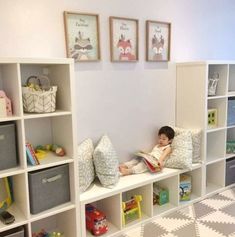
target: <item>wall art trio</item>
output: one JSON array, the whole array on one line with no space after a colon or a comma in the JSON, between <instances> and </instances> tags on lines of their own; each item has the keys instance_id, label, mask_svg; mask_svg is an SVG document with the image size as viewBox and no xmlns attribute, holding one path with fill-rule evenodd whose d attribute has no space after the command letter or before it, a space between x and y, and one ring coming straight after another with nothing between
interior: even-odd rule
<instances>
[{"instance_id":1,"label":"wall art trio","mask_svg":"<svg viewBox=\"0 0 235 237\"><path fill-rule=\"evenodd\" d=\"M100 52L99 21L99 15L95 14L85 13L69 12L65 11L64 16L66 43L67 57L74 58L75 62L81 62L98 61L101 59ZM109 16L110 48L110 57L112 62L134 62L138 61L138 39L139 21L135 19L117 17ZM146 23L146 61L159 62L165 62L170 60L170 47L171 23L165 22L147 20Z\"/></svg>"}]
</instances>

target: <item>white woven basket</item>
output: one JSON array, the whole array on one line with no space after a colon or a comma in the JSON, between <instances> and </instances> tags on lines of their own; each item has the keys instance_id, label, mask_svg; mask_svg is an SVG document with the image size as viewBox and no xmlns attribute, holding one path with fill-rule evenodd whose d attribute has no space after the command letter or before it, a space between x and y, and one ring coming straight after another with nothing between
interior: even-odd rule
<instances>
[{"instance_id":1,"label":"white woven basket","mask_svg":"<svg viewBox=\"0 0 235 237\"><path fill-rule=\"evenodd\" d=\"M29 87L22 87L23 106L24 112L35 113L43 113L54 112L56 109L56 98L57 86L49 86L48 85L47 90L42 90L36 91L33 89ZM41 81L40 77L37 77L33 76L27 79L27 85L30 78L35 78L39 81L39 86L43 88L43 86L41 86Z\"/></svg>"}]
</instances>

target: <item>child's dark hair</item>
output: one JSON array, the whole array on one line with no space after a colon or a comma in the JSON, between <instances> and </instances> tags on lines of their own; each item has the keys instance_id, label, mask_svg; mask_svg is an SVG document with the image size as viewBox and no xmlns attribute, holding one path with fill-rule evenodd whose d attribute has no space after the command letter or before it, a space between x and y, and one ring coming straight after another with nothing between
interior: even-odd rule
<instances>
[{"instance_id":1,"label":"child's dark hair","mask_svg":"<svg viewBox=\"0 0 235 237\"><path fill-rule=\"evenodd\" d=\"M167 139L172 140L174 138L175 134L174 130L170 127L168 126L164 126L162 127L161 127L158 133L158 135L164 134L169 138Z\"/></svg>"}]
</instances>

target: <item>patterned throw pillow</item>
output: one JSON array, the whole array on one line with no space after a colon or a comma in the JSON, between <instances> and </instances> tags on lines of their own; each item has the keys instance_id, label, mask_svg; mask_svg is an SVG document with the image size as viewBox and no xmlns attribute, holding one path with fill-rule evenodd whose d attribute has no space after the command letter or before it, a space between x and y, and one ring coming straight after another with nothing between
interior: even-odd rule
<instances>
[{"instance_id":1,"label":"patterned throw pillow","mask_svg":"<svg viewBox=\"0 0 235 237\"><path fill-rule=\"evenodd\" d=\"M78 147L78 155L79 175L79 186L80 192L84 192L90 185L93 181L95 177L94 167L93 162L93 154L94 148L93 143L91 139L87 139L81 143Z\"/></svg>"},{"instance_id":2,"label":"patterned throw pillow","mask_svg":"<svg viewBox=\"0 0 235 237\"><path fill-rule=\"evenodd\" d=\"M167 159L165 163L165 167L171 168L186 169L191 169L192 167L192 142L191 133L189 132L183 132L179 134L177 136L177 133L174 139L173 138L172 147L172 152Z\"/></svg>"},{"instance_id":3,"label":"patterned throw pillow","mask_svg":"<svg viewBox=\"0 0 235 237\"><path fill-rule=\"evenodd\" d=\"M104 135L99 142L93 154L94 163L95 167L96 173L101 183L104 187L110 188L114 187L117 183L119 179L118 164L119 164L117 155L115 150L110 140L107 135Z\"/></svg>"},{"instance_id":4,"label":"patterned throw pillow","mask_svg":"<svg viewBox=\"0 0 235 237\"><path fill-rule=\"evenodd\" d=\"M192 159L192 163L200 163L202 162L201 157L201 148L202 130L200 129L187 129L176 127L174 129L176 135L181 133L183 132L187 132L187 131L191 133L192 139L192 144L193 152L192 150L193 155Z\"/></svg>"}]
</instances>

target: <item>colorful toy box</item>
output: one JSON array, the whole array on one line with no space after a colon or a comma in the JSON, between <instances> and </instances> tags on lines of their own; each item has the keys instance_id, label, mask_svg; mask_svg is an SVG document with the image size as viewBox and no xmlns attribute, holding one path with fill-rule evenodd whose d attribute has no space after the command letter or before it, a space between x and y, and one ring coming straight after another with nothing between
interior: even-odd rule
<instances>
[{"instance_id":1,"label":"colorful toy box","mask_svg":"<svg viewBox=\"0 0 235 237\"><path fill-rule=\"evenodd\" d=\"M142 217L141 208L140 202L142 201L142 196L140 195L134 195L130 200L124 201L122 203L122 218L123 226L127 225L125 224L127 223L134 220L139 219Z\"/></svg>"},{"instance_id":2,"label":"colorful toy box","mask_svg":"<svg viewBox=\"0 0 235 237\"><path fill-rule=\"evenodd\" d=\"M192 184L191 180L191 176L187 174L181 174L180 177L180 188L179 186L180 190L179 194L180 196L180 201L186 201L190 200L191 196Z\"/></svg>"},{"instance_id":3,"label":"colorful toy box","mask_svg":"<svg viewBox=\"0 0 235 237\"><path fill-rule=\"evenodd\" d=\"M226 144L226 152L229 154L234 154L235 152L235 140L233 141L227 141Z\"/></svg>"},{"instance_id":4,"label":"colorful toy box","mask_svg":"<svg viewBox=\"0 0 235 237\"><path fill-rule=\"evenodd\" d=\"M154 184L153 187L153 204L156 204L161 205L165 204L169 202L169 190L166 188L161 187L156 184Z\"/></svg>"}]
</instances>

